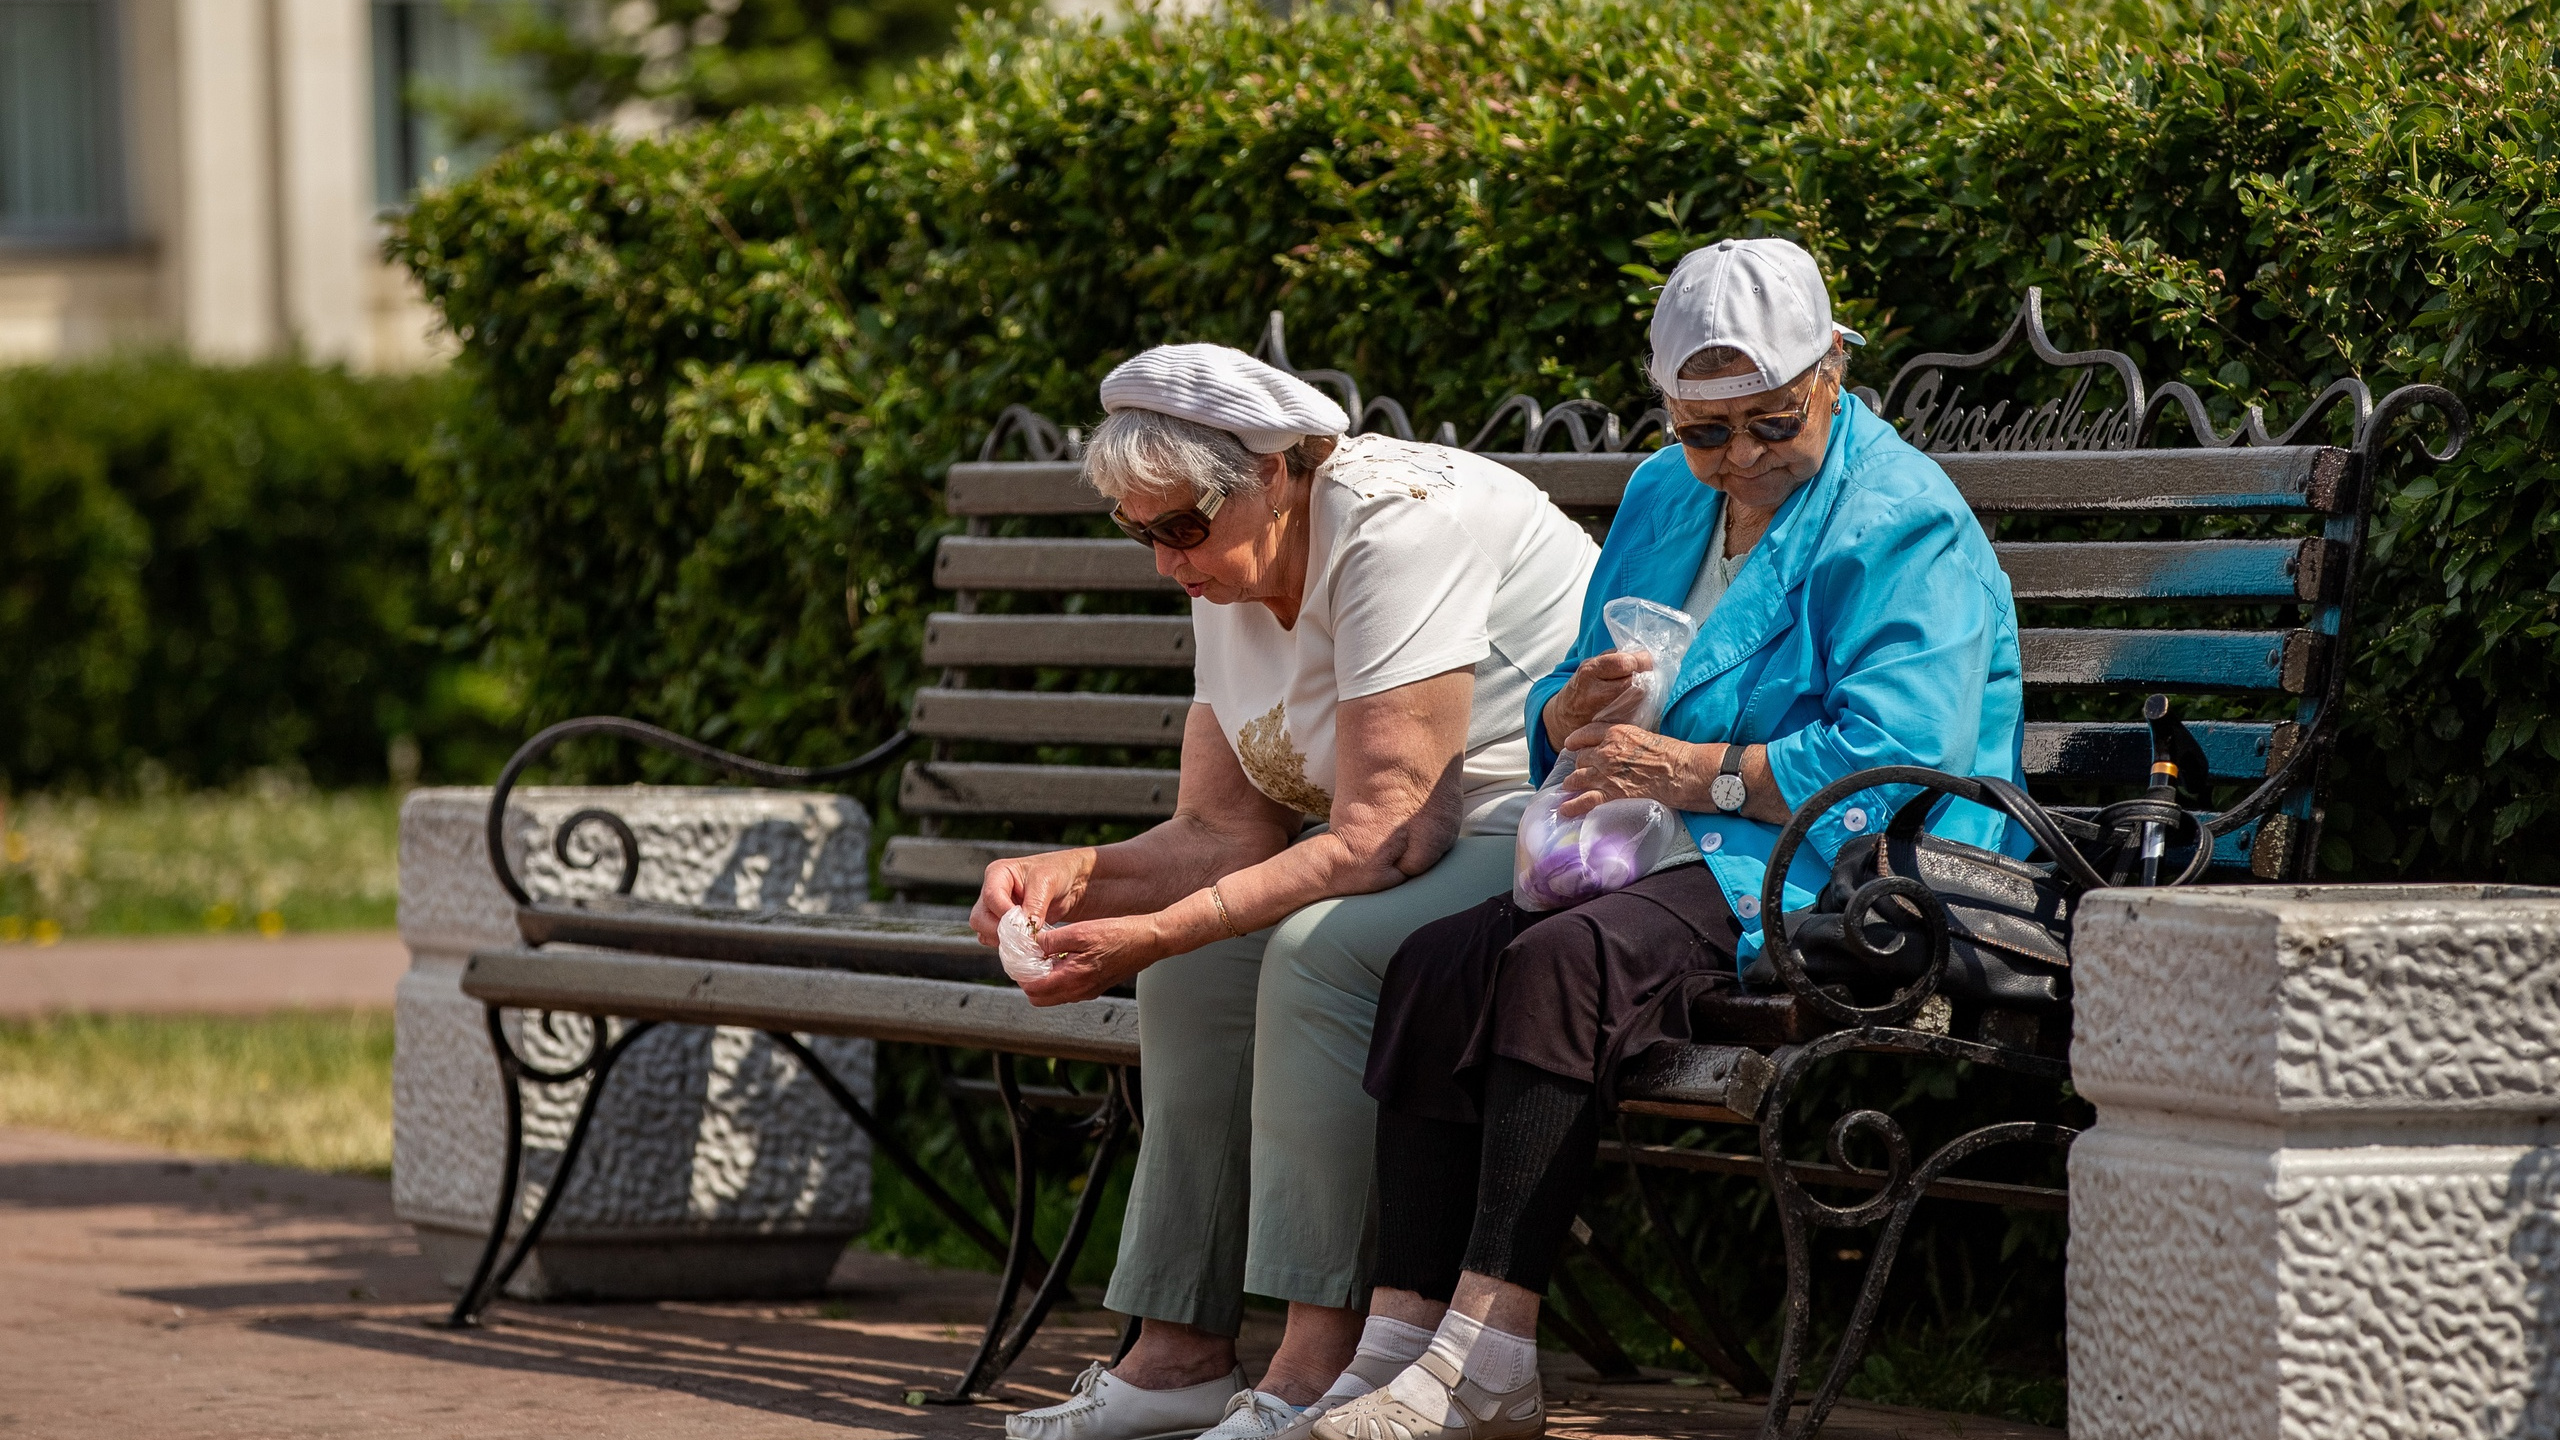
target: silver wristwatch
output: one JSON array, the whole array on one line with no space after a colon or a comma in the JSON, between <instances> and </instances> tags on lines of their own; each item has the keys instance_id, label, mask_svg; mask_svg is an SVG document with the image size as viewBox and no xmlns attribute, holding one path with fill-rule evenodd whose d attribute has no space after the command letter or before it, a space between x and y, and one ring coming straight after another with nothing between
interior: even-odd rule
<instances>
[{"instance_id":1,"label":"silver wristwatch","mask_svg":"<svg viewBox=\"0 0 2560 1440\"><path fill-rule=\"evenodd\" d=\"M1721 766L1710 787L1710 798L1719 811L1728 814L1740 813L1748 799L1745 783L1741 774L1745 749L1743 744L1736 742L1727 745Z\"/></svg>"}]
</instances>

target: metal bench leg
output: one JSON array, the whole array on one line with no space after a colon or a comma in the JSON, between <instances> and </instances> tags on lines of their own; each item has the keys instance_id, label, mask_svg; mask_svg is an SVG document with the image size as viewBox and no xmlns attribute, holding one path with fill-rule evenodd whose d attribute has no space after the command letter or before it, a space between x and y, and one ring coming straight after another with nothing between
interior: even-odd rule
<instances>
[{"instance_id":1,"label":"metal bench leg","mask_svg":"<svg viewBox=\"0 0 2560 1440\"><path fill-rule=\"evenodd\" d=\"M1907 1136L1891 1118L1875 1110L1853 1111L1833 1123L1827 1143L1832 1163L1854 1169L1845 1152L1849 1141L1862 1134L1882 1142L1890 1158L1879 1189L1860 1205L1836 1207L1813 1198L1785 1159L1785 1120L1792 1091L1816 1062L1873 1041L1872 1032L1852 1029L1825 1036L1786 1053L1765 1100L1761 1130L1762 1155L1781 1221L1788 1275L1782 1341L1758 1440L1810 1440L1820 1429L1864 1355L1900 1243L1927 1187L1956 1163L1995 1145L2033 1141L2067 1147L2078 1133L2067 1127L2039 1122L2005 1122L1966 1132L1914 1166ZM1812 1236L1816 1228L1859 1228L1881 1223L1850 1319L1819 1387L1793 1425L1789 1423L1796 1385L1808 1354ZM1890 1037L1897 1048L1971 1059L1974 1047L1898 1029Z\"/></svg>"},{"instance_id":2,"label":"metal bench leg","mask_svg":"<svg viewBox=\"0 0 2560 1440\"><path fill-rule=\"evenodd\" d=\"M1550 1303L1542 1307L1541 1320L1578 1356L1591 1365L1599 1382L1622 1383L1642 1379L1642 1372L1611 1336L1604 1318L1561 1261L1552 1274Z\"/></svg>"},{"instance_id":3,"label":"metal bench leg","mask_svg":"<svg viewBox=\"0 0 2560 1440\"><path fill-rule=\"evenodd\" d=\"M1570 1243L1588 1258L1660 1328L1675 1338L1720 1378L1733 1385L1744 1397L1766 1393L1767 1380L1737 1341L1730 1351L1714 1334L1705 1331L1662 1300L1626 1260L1585 1222L1578 1226ZM1712 1320L1722 1319L1701 1285L1691 1295ZM1666 1242L1676 1251L1678 1238L1665 1228Z\"/></svg>"},{"instance_id":4,"label":"metal bench leg","mask_svg":"<svg viewBox=\"0 0 2560 1440\"><path fill-rule=\"evenodd\" d=\"M870 1141L876 1154L885 1157L964 1236L998 1262L1009 1254L1007 1243L936 1180L913 1152L863 1104L806 1043L788 1032L767 1031L767 1036L788 1051Z\"/></svg>"},{"instance_id":5,"label":"metal bench leg","mask_svg":"<svg viewBox=\"0 0 2560 1440\"><path fill-rule=\"evenodd\" d=\"M1660 1235L1671 1258L1674 1274L1708 1333L1703 1337L1713 1348L1703 1350L1699 1339L1683 1339L1707 1365L1746 1397L1763 1396L1769 1392L1769 1378L1749 1352L1747 1344L1700 1273L1693 1257L1639 1163L1629 1160L1628 1172L1652 1227Z\"/></svg>"},{"instance_id":6,"label":"metal bench leg","mask_svg":"<svg viewBox=\"0 0 2560 1440\"><path fill-rule=\"evenodd\" d=\"M656 1022L635 1022L608 1042L609 1019L588 1015L592 1028L585 1056L574 1066L552 1071L529 1063L515 1051L504 1030L500 1006L486 1006L486 1022L502 1077L507 1128L499 1196L486 1242L472 1277L444 1324L449 1328L471 1327L511 1280L545 1230L569 1182L612 1068L634 1042L656 1027ZM502 1263L499 1259L516 1205L522 1169L523 1135L522 1083L528 1080L547 1086L572 1082L582 1077L590 1080L543 1199ZM557 1037L553 1012L542 1012L545 1031Z\"/></svg>"},{"instance_id":7,"label":"metal bench leg","mask_svg":"<svg viewBox=\"0 0 2560 1440\"><path fill-rule=\"evenodd\" d=\"M1017 1321L1013 1315L1036 1244L1033 1236L1038 1194L1033 1149L1034 1115L1022 1098L1011 1055L996 1056L996 1081L1004 1099L1014 1156L1014 1208L1011 1243L997 1301L974 1360L952 1391L927 1398L933 1404L969 1404L983 1400L1028 1344L1063 1291L1095 1219L1132 1112L1126 1070L1115 1067L1106 1101L1094 1114L1069 1129L1094 1143L1082 1190L1049 1269Z\"/></svg>"}]
</instances>

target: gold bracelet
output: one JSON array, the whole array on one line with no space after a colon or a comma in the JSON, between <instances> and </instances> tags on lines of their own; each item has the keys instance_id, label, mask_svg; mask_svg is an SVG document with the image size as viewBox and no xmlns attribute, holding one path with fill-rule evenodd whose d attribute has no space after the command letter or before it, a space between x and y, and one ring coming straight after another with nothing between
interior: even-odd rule
<instances>
[{"instance_id":1,"label":"gold bracelet","mask_svg":"<svg viewBox=\"0 0 2560 1440\"><path fill-rule=\"evenodd\" d=\"M1213 883L1208 892L1223 924L1232 938L1243 938L1244 932L1238 931L1217 884Z\"/></svg>"}]
</instances>

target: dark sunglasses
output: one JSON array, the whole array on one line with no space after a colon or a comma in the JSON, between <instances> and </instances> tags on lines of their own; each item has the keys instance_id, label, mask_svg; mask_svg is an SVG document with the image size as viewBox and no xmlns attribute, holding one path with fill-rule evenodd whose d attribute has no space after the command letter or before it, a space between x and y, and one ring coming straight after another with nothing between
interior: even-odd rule
<instances>
[{"instance_id":1,"label":"dark sunglasses","mask_svg":"<svg viewBox=\"0 0 2560 1440\"><path fill-rule=\"evenodd\" d=\"M1764 444L1779 444L1795 439L1807 425L1819 383L1807 391L1797 410L1750 417L1740 426ZM1684 447L1699 450L1719 450L1728 445L1737 433L1737 427L1722 421L1707 421L1674 428L1674 435Z\"/></svg>"},{"instance_id":2,"label":"dark sunglasses","mask_svg":"<svg viewBox=\"0 0 2560 1440\"><path fill-rule=\"evenodd\" d=\"M1186 551L1202 544L1210 534L1212 521L1226 498L1222 493L1211 493L1193 507L1171 510L1143 522L1130 519L1116 501L1109 517L1130 538L1143 544L1160 545L1179 551Z\"/></svg>"}]
</instances>

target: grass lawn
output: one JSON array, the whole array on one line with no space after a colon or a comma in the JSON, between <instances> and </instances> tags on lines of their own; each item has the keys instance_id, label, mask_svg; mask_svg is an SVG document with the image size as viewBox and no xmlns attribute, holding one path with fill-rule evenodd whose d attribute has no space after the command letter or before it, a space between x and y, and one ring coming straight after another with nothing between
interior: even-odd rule
<instances>
[{"instance_id":1,"label":"grass lawn","mask_svg":"<svg viewBox=\"0 0 2560 1440\"><path fill-rule=\"evenodd\" d=\"M317 931L390 927L396 912L398 794L388 789L324 792L277 777L263 775L232 789L108 799L40 794L0 798L0 942L45 944L80 935Z\"/></svg>"},{"instance_id":2,"label":"grass lawn","mask_svg":"<svg viewBox=\"0 0 2560 1440\"><path fill-rule=\"evenodd\" d=\"M391 1105L392 1017L387 1011L320 1011L248 1017L148 1016L66 1016L0 1022L0 1122L162 1145L189 1152L304 1169L388 1176L392 1157Z\"/></svg>"}]
</instances>

